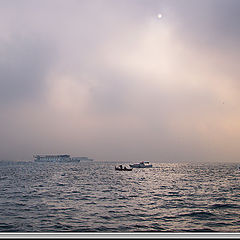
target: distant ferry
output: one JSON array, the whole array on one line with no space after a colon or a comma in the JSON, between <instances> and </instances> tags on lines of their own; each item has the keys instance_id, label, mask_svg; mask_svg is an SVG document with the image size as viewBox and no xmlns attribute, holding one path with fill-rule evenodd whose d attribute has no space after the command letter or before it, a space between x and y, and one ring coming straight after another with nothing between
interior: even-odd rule
<instances>
[{"instance_id":1,"label":"distant ferry","mask_svg":"<svg viewBox=\"0 0 240 240\"><path fill-rule=\"evenodd\" d=\"M71 159L71 156L67 154L63 154L63 155L33 155L35 162L72 162L89 161L93 161L93 159L89 159L88 157L72 157Z\"/></svg>"}]
</instances>

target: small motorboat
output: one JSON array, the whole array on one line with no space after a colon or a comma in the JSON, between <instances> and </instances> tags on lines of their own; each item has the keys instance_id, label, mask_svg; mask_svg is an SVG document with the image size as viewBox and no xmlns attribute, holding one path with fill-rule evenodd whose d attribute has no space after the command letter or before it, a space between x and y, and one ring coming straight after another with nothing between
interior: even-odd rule
<instances>
[{"instance_id":1,"label":"small motorboat","mask_svg":"<svg viewBox=\"0 0 240 240\"><path fill-rule=\"evenodd\" d=\"M135 168L151 168L152 167L152 163L151 165L148 161L143 161L139 163L130 164L130 167Z\"/></svg>"},{"instance_id":2,"label":"small motorboat","mask_svg":"<svg viewBox=\"0 0 240 240\"><path fill-rule=\"evenodd\" d=\"M117 166L119 167L115 166L115 170L118 171L132 171L132 168L127 168L126 166L124 167L121 165Z\"/></svg>"}]
</instances>

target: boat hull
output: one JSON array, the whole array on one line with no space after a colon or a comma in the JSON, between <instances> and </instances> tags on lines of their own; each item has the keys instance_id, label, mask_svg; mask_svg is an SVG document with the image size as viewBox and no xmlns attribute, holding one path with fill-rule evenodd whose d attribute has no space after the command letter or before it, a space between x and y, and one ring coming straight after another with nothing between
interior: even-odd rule
<instances>
[{"instance_id":1,"label":"boat hull","mask_svg":"<svg viewBox=\"0 0 240 240\"><path fill-rule=\"evenodd\" d=\"M130 165L130 167L135 168L152 168L152 165L143 166L139 165Z\"/></svg>"},{"instance_id":2,"label":"boat hull","mask_svg":"<svg viewBox=\"0 0 240 240\"><path fill-rule=\"evenodd\" d=\"M132 169L125 169L115 168L116 171L132 171Z\"/></svg>"}]
</instances>

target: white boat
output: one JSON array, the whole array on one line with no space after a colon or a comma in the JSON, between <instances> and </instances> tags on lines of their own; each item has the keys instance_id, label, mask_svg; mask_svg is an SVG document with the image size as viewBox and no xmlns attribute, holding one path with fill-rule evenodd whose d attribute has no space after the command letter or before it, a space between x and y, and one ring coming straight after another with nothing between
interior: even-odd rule
<instances>
[{"instance_id":1,"label":"white boat","mask_svg":"<svg viewBox=\"0 0 240 240\"><path fill-rule=\"evenodd\" d=\"M151 165L148 161L143 161L139 163L130 164L130 167L135 168L151 168L152 167L152 163Z\"/></svg>"}]
</instances>

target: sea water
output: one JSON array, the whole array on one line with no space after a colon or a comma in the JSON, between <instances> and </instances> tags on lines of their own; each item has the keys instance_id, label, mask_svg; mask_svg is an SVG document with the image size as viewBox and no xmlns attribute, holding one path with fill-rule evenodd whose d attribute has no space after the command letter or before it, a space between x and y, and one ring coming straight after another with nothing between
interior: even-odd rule
<instances>
[{"instance_id":1,"label":"sea water","mask_svg":"<svg viewBox=\"0 0 240 240\"><path fill-rule=\"evenodd\" d=\"M145 169L133 169L133 171L115 171L114 167L117 163L98 162L64 163L6 162L1 162L0 167L0 232L95 232L99 233L164 232L182 233L187 232L240 232L240 172L237 164L157 163L153 163L153 168Z\"/></svg>"}]
</instances>

